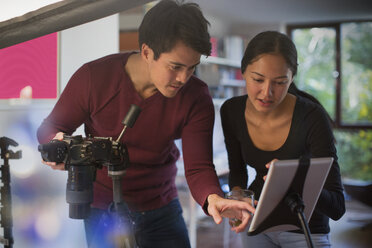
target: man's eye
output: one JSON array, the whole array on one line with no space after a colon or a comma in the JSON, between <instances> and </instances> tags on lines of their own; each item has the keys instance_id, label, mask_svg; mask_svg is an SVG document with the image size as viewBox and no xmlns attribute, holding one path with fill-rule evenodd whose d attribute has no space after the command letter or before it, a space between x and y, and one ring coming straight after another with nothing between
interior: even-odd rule
<instances>
[{"instance_id":1,"label":"man's eye","mask_svg":"<svg viewBox=\"0 0 372 248\"><path fill-rule=\"evenodd\" d=\"M276 82L276 84L281 85L283 85L287 83L287 81L278 81L280 82Z\"/></svg>"},{"instance_id":2,"label":"man's eye","mask_svg":"<svg viewBox=\"0 0 372 248\"><path fill-rule=\"evenodd\" d=\"M193 66L191 67L187 70L192 71L196 69L196 66Z\"/></svg>"},{"instance_id":3,"label":"man's eye","mask_svg":"<svg viewBox=\"0 0 372 248\"><path fill-rule=\"evenodd\" d=\"M178 66L170 66L171 70L174 70L175 71L180 69L182 67Z\"/></svg>"}]
</instances>

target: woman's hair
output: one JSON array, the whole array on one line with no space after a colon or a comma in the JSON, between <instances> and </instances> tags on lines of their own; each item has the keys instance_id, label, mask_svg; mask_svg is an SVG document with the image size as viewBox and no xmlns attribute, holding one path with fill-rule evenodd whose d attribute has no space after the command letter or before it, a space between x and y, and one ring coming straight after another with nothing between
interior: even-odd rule
<instances>
[{"instance_id":1,"label":"woman's hair","mask_svg":"<svg viewBox=\"0 0 372 248\"><path fill-rule=\"evenodd\" d=\"M147 45L153 50L155 60L158 59L161 53L168 52L173 49L177 42L181 41L187 46L204 55L210 55L211 49L210 36L208 30L209 23L205 18L199 6L195 3L183 3L178 1L168 0L162 0L148 11L145 15L139 28L139 43L140 49L143 43Z\"/></svg>"},{"instance_id":2,"label":"woman's hair","mask_svg":"<svg viewBox=\"0 0 372 248\"><path fill-rule=\"evenodd\" d=\"M241 64L241 71L243 75L248 65L254 62L259 59L261 55L266 54L277 54L282 56L285 60L294 77L297 72L298 61L297 63L297 50L295 45L291 39L286 35L276 31L265 31L256 35L248 44L242 59ZM293 81L289 88L288 92L292 94L300 96L308 99L318 104L324 109L321 103L313 96L303 91L298 89ZM328 115L328 118L333 125L333 120Z\"/></svg>"},{"instance_id":3,"label":"woman's hair","mask_svg":"<svg viewBox=\"0 0 372 248\"><path fill-rule=\"evenodd\" d=\"M297 72L297 51L295 46L291 39L286 35L276 31L265 31L255 36L249 43L246 49L243 57L241 63L241 71L243 75L248 65L259 59L260 56L264 54L280 54L285 60L288 66L292 72L294 77Z\"/></svg>"}]
</instances>

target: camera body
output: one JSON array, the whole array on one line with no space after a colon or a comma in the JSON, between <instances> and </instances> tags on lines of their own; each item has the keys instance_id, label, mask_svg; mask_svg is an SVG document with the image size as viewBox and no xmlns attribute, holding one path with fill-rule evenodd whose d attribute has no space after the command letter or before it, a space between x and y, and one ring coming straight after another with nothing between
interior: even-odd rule
<instances>
[{"instance_id":1,"label":"camera body","mask_svg":"<svg viewBox=\"0 0 372 248\"><path fill-rule=\"evenodd\" d=\"M63 163L67 166L66 169L71 165L94 165L99 168L103 165L108 166L118 167L118 169L126 169L129 165L129 157L127 149L125 145L119 142L113 141L111 137L90 137L84 138L80 135L74 136L64 135L63 140L52 140L46 144L41 144L38 148L44 161L50 162Z\"/></svg>"},{"instance_id":2,"label":"camera body","mask_svg":"<svg viewBox=\"0 0 372 248\"><path fill-rule=\"evenodd\" d=\"M95 179L95 173L97 168L101 168L107 165L109 174L117 175L118 174L124 174L125 170L129 167L129 157L127 149L125 145L119 142L113 141L111 137L91 137L83 138L81 135L73 136L64 135L63 140L53 140L48 143L39 145L38 149L44 161L50 162L63 163L68 171L68 175L66 191L66 200L69 205L69 217L75 219L84 219L88 217L90 213L90 205L93 200L93 182Z\"/></svg>"}]
</instances>

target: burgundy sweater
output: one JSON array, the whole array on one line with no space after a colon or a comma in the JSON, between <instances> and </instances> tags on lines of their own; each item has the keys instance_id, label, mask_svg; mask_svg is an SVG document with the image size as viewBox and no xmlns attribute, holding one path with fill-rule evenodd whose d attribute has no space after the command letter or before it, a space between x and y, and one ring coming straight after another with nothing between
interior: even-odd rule
<instances>
[{"instance_id":1,"label":"burgundy sweater","mask_svg":"<svg viewBox=\"0 0 372 248\"><path fill-rule=\"evenodd\" d=\"M135 90L132 82L124 68L129 54L113 54L83 65L71 78L51 113L42 123L37 132L39 143L45 143L51 140L57 132L63 132L71 135L83 123L86 135L117 138L124 126L121 122L128 111L131 104L137 104L142 110L133 128L128 128L120 140L127 145L130 161L130 166L127 170L122 182L123 196L130 209L137 211L144 211L158 208L163 206L177 196L175 181L177 171L176 162L181 155L173 140L181 138L184 163L185 175L193 197L200 205L205 206L206 199L209 194L216 193L223 196L212 161L212 139L214 120L214 109L207 85L193 75L174 98L166 98L159 92L146 99L142 99ZM92 206L105 209L112 201L112 180L107 174L107 168L97 169L97 176L94 185L94 198Z\"/></svg>"}]
</instances>

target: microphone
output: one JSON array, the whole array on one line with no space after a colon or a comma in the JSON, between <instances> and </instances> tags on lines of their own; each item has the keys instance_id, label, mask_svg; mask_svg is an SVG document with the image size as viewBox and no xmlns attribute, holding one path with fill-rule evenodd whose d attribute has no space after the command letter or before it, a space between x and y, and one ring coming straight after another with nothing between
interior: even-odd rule
<instances>
[{"instance_id":1,"label":"microphone","mask_svg":"<svg viewBox=\"0 0 372 248\"><path fill-rule=\"evenodd\" d=\"M134 104L131 104L130 108L128 112L124 118L122 122L124 125L124 126L119 136L116 141L117 142L119 142L127 127L133 127L133 126L139 115L141 111L141 108Z\"/></svg>"}]
</instances>

